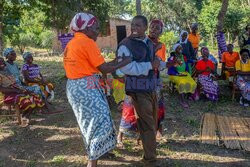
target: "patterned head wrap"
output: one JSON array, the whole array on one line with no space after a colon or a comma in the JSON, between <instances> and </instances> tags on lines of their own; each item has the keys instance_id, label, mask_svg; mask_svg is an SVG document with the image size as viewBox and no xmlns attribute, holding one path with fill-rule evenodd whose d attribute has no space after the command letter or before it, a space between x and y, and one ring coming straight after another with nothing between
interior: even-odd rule
<instances>
[{"instance_id":1,"label":"patterned head wrap","mask_svg":"<svg viewBox=\"0 0 250 167\"><path fill-rule=\"evenodd\" d=\"M194 23L191 25L191 29L196 28L198 28L198 23Z\"/></svg>"},{"instance_id":2,"label":"patterned head wrap","mask_svg":"<svg viewBox=\"0 0 250 167\"><path fill-rule=\"evenodd\" d=\"M33 55L29 52L25 52L23 55L23 58L25 61L28 56L32 56Z\"/></svg>"},{"instance_id":3,"label":"patterned head wrap","mask_svg":"<svg viewBox=\"0 0 250 167\"><path fill-rule=\"evenodd\" d=\"M159 24L161 27L161 34L163 32L164 24L161 20L157 19L155 19L151 21L150 26L153 24Z\"/></svg>"},{"instance_id":4,"label":"patterned head wrap","mask_svg":"<svg viewBox=\"0 0 250 167\"><path fill-rule=\"evenodd\" d=\"M204 45L201 49L201 53L204 53L202 52L206 50L209 51L209 49L205 46Z\"/></svg>"},{"instance_id":5,"label":"patterned head wrap","mask_svg":"<svg viewBox=\"0 0 250 167\"><path fill-rule=\"evenodd\" d=\"M174 53L178 47L182 45L178 43L173 46L173 48Z\"/></svg>"},{"instance_id":6,"label":"patterned head wrap","mask_svg":"<svg viewBox=\"0 0 250 167\"><path fill-rule=\"evenodd\" d=\"M13 48L6 48L3 52L3 57L7 58L10 53L15 51L14 50Z\"/></svg>"},{"instance_id":7,"label":"patterned head wrap","mask_svg":"<svg viewBox=\"0 0 250 167\"><path fill-rule=\"evenodd\" d=\"M96 21L97 23L97 19L94 15L86 13L79 13L75 15L72 20L70 24L70 28L71 30L76 32L79 31L83 30L87 27L91 27Z\"/></svg>"},{"instance_id":8,"label":"patterned head wrap","mask_svg":"<svg viewBox=\"0 0 250 167\"><path fill-rule=\"evenodd\" d=\"M186 45L188 38L188 37L184 40L186 41L182 41L182 36L185 32L188 36L188 32L183 30L182 30L180 34L180 42L178 43L182 44L185 43Z\"/></svg>"}]
</instances>

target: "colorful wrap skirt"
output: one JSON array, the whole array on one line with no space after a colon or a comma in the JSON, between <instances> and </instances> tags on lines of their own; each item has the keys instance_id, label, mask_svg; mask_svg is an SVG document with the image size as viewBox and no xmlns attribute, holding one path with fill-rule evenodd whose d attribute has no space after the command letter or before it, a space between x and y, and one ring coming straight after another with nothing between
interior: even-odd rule
<instances>
[{"instance_id":1,"label":"colorful wrap skirt","mask_svg":"<svg viewBox=\"0 0 250 167\"><path fill-rule=\"evenodd\" d=\"M169 75L169 77L170 81L174 83L175 84L175 88L177 89L180 94L185 93L191 93L193 94L195 92L197 85L195 81L193 79L189 73L185 72L181 74L185 74L186 76Z\"/></svg>"},{"instance_id":2,"label":"colorful wrap skirt","mask_svg":"<svg viewBox=\"0 0 250 167\"><path fill-rule=\"evenodd\" d=\"M218 99L219 90L218 83L212 79L213 78L207 75L201 75L201 73L198 77L198 81L201 85L202 88L201 88L207 98L212 101L217 101Z\"/></svg>"},{"instance_id":3,"label":"colorful wrap skirt","mask_svg":"<svg viewBox=\"0 0 250 167\"><path fill-rule=\"evenodd\" d=\"M107 100L99 81L100 78L97 74L92 76L88 76L80 79L72 80L68 79L66 88L67 96L69 102L72 108L75 115L82 134L84 143L85 145L89 160L96 160L103 155L114 148L116 145L116 135L114 125L112 121L111 115Z\"/></svg>"},{"instance_id":4,"label":"colorful wrap skirt","mask_svg":"<svg viewBox=\"0 0 250 167\"><path fill-rule=\"evenodd\" d=\"M42 97L44 97L46 99L50 98L49 99L51 102L54 98L54 85L52 83L48 83L45 85L40 84L36 83L27 83L29 87L30 86L39 86L41 91L42 91Z\"/></svg>"},{"instance_id":5,"label":"colorful wrap skirt","mask_svg":"<svg viewBox=\"0 0 250 167\"><path fill-rule=\"evenodd\" d=\"M13 105L17 105L20 110L22 111L26 111L30 109L39 108L43 107L45 105L43 101L40 97L41 96L35 95L28 95L22 94L13 93L9 94L5 94L4 97L3 102L6 104Z\"/></svg>"},{"instance_id":6,"label":"colorful wrap skirt","mask_svg":"<svg viewBox=\"0 0 250 167\"><path fill-rule=\"evenodd\" d=\"M125 133L133 131L137 131L137 126L136 121L138 117L136 113L136 111L132 103L132 99L130 96L126 96L123 103L122 114L119 130L121 132ZM159 128L161 124L164 119L165 115L165 108L164 101L163 97L159 95L160 97L160 99L158 101L158 128Z\"/></svg>"},{"instance_id":7,"label":"colorful wrap skirt","mask_svg":"<svg viewBox=\"0 0 250 167\"><path fill-rule=\"evenodd\" d=\"M238 76L237 79L237 85L239 88L241 92L242 97L247 100L250 101L250 85L249 76L242 77L244 76ZM247 77L249 78L247 79L246 77Z\"/></svg>"}]
</instances>

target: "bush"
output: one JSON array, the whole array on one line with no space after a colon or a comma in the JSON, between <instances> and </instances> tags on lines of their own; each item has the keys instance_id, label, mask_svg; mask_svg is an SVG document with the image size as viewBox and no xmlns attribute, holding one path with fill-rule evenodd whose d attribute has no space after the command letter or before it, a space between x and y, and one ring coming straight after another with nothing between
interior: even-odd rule
<instances>
[{"instance_id":1,"label":"bush","mask_svg":"<svg viewBox=\"0 0 250 167\"><path fill-rule=\"evenodd\" d=\"M168 31L170 32L165 32L161 35L160 40L160 41L166 45L168 51L171 51L172 50L172 46L179 40L178 36L172 31Z\"/></svg>"}]
</instances>

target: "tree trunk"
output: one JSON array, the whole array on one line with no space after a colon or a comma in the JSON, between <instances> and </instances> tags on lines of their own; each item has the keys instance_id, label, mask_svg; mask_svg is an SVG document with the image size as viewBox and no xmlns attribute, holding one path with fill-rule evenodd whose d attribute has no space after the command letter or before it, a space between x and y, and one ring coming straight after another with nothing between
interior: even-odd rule
<instances>
[{"instance_id":1,"label":"tree trunk","mask_svg":"<svg viewBox=\"0 0 250 167\"><path fill-rule=\"evenodd\" d=\"M3 9L4 1L2 0L0 0L0 55L2 55L4 43L3 45Z\"/></svg>"},{"instance_id":2,"label":"tree trunk","mask_svg":"<svg viewBox=\"0 0 250 167\"><path fill-rule=\"evenodd\" d=\"M141 0L136 0L136 9L137 15L141 15L142 14L141 9Z\"/></svg>"},{"instance_id":3,"label":"tree trunk","mask_svg":"<svg viewBox=\"0 0 250 167\"><path fill-rule=\"evenodd\" d=\"M55 6L57 2L57 0L52 0L52 7L51 11L53 16L53 23L52 28L53 26L53 31L55 35L52 42L52 54L58 54L62 52L60 43L58 39L59 31L57 24L58 21L56 17L56 6Z\"/></svg>"},{"instance_id":4,"label":"tree trunk","mask_svg":"<svg viewBox=\"0 0 250 167\"><path fill-rule=\"evenodd\" d=\"M211 33L210 36L211 44L213 48L214 46L214 42L213 33Z\"/></svg>"},{"instance_id":5,"label":"tree trunk","mask_svg":"<svg viewBox=\"0 0 250 167\"><path fill-rule=\"evenodd\" d=\"M219 13L217 17L218 21L217 26L217 32L223 31L224 19L228 8L229 0L222 0L222 5Z\"/></svg>"}]
</instances>

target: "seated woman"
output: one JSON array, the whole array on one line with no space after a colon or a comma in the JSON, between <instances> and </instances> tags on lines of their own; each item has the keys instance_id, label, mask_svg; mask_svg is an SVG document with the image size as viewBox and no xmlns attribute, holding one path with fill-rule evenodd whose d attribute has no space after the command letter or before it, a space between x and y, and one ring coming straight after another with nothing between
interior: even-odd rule
<instances>
[{"instance_id":1,"label":"seated woman","mask_svg":"<svg viewBox=\"0 0 250 167\"><path fill-rule=\"evenodd\" d=\"M212 61L215 66L215 71L214 69L215 74L217 74L218 60L211 54L210 53L209 49L207 47L203 46L201 49L201 55L198 59L198 60L202 60L203 58L202 54L203 55L204 54L208 55L207 59L211 61Z\"/></svg>"},{"instance_id":2,"label":"seated woman","mask_svg":"<svg viewBox=\"0 0 250 167\"><path fill-rule=\"evenodd\" d=\"M33 86L26 86L26 84L22 82L22 78L20 73L18 65L15 62L16 58L16 54L13 48L6 48L3 53L3 55L6 59L7 61L5 62L6 66L6 71L11 75L15 77L16 81L17 84L21 87L41 96L44 97L43 93L40 88L40 87L35 85Z\"/></svg>"},{"instance_id":3,"label":"seated woman","mask_svg":"<svg viewBox=\"0 0 250 167\"><path fill-rule=\"evenodd\" d=\"M180 103L184 108L188 108L189 106L187 102L185 101L184 96L185 94L189 93L193 94L195 92L197 85L195 81L193 79L188 72L189 71L186 58L182 53L182 46L179 44L175 44L173 48L173 52L172 52L170 57L168 58L168 62L169 66L172 66L168 69L168 73L170 81L174 83L176 88L178 91L180 95Z\"/></svg>"},{"instance_id":4,"label":"seated woman","mask_svg":"<svg viewBox=\"0 0 250 167\"><path fill-rule=\"evenodd\" d=\"M241 58L242 59L237 61L235 66L237 75L237 84L241 92L240 104L244 106L249 106L250 102L250 53L248 49L242 49L240 52Z\"/></svg>"},{"instance_id":5,"label":"seated woman","mask_svg":"<svg viewBox=\"0 0 250 167\"><path fill-rule=\"evenodd\" d=\"M230 81L231 83L232 81L232 76L234 76L235 72L235 65L236 61L240 59L239 54L238 52L234 52L233 50L234 48L233 44L228 44L227 47L227 52L224 52L222 55L222 74L225 74L226 79Z\"/></svg>"},{"instance_id":6,"label":"seated woman","mask_svg":"<svg viewBox=\"0 0 250 167\"><path fill-rule=\"evenodd\" d=\"M219 91L218 84L214 79L215 76L213 75L215 72L215 65L212 61L208 59L209 53L207 48L203 47L202 51L201 49L202 59L197 62L196 67L197 72L198 76L198 81L201 85L202 91L203 89L204 94L209 100L213 101L217 101L218 99L218 93Z\"/></svg>"},{"instance_id":7,"label":"seated woman","mask_svg":"<svg viewBox=\"0 0 250 167\"><path fill-rule=\"evenodd\" d=\"M9 74L6 70L6 65L3 58L0 58L0 90L4 95L3 103L8 104L12 104L17 105L20 110L22 113L23 121L24 125L28 125L30 116L32 112L35 108L41 108L45 105L40 97L41 96L36 95L33 93L17 85L15 77Z\"/></svg>"},{"instance_id":8,"label":"seated woman","mask_svg":"<svg viewBox=\"0 0 250 167\"><path fill-rule=\"evenodd\" d=\"M48 101L52 101L54 97L54 88L53 84L45 81L40 71L40 67L36 64L33 64L33 57L31 53L29 52L27 52L23 54L23 57L25 61L25 63L22 68L22 72L24 77L25 83L30 86L37 85L39 85L45 96L45 99Z\"/></svg>"}]
</instances>

